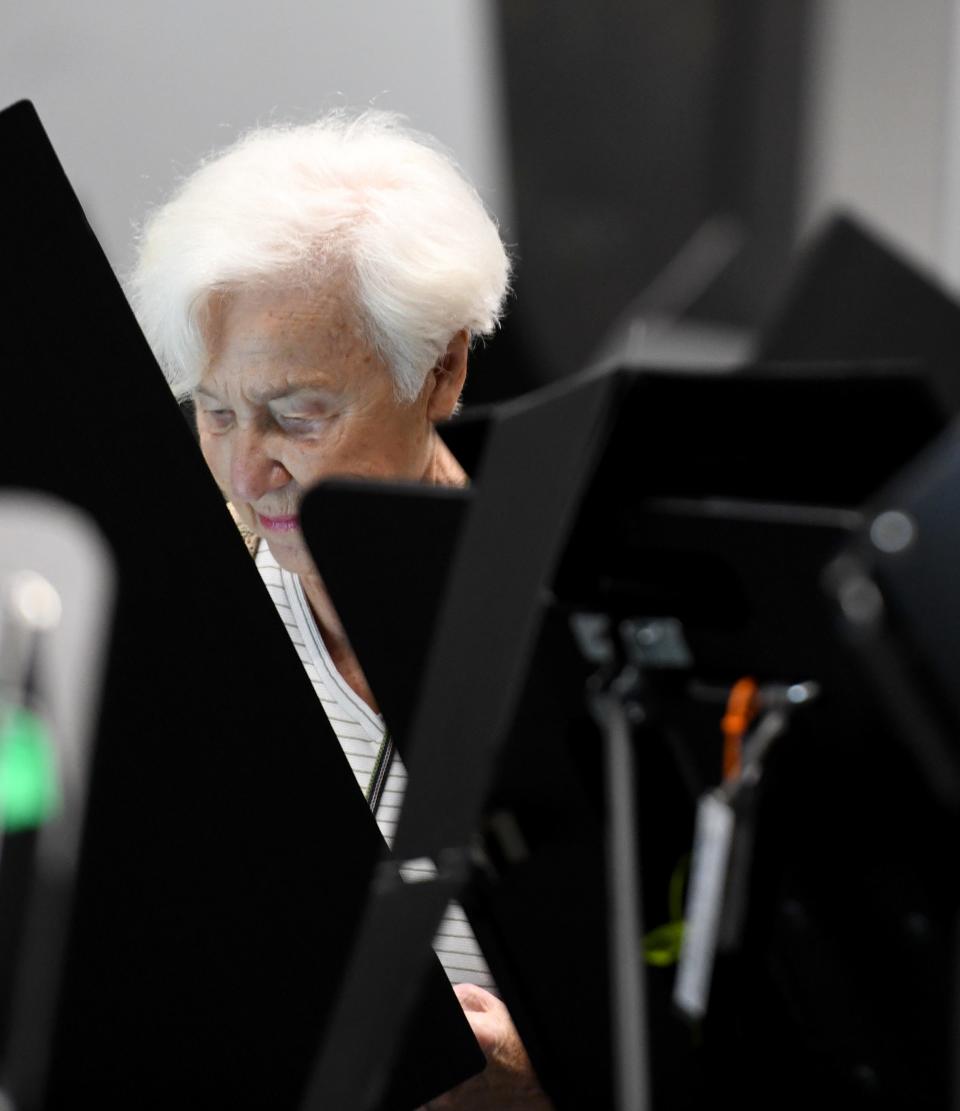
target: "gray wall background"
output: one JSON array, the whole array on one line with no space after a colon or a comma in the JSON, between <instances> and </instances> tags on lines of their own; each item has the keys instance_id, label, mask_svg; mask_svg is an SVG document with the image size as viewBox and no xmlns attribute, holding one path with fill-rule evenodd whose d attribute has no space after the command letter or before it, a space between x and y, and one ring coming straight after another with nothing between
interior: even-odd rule
<instances>
[{"instance_id":1,"label":"gray wall background","mask_svg":"<svg viewBox=\"0 0 960 1111\"><path fill-rule=\"evenodd\" d=\"M432 133L451 150L502 223L509 224L510 200L499 100L500 83L490 4L482 0L81 0L0 0L0 106L25 97L33 100L114 269L124 272L131 263L134 226L200 158L254 125L275 120L305 120L332 106L373 106L404 113L414 127Z\"/></svg>"},{"instance_id":2,"label":"gray wall background","mask_svg":"<svg viewBox=\"0 0 960 1111\"><path fill-rule=\"evenodd\" d=\"M960 113L958 82L960 4L955 0L816 0L806 130L803 232L832 206L841 202L857 209L916 259L956 285L960 285Z\"/></svg>"},{"instance_id":3,"label":"gray wall background","mask_svg":"<svg viewBox=\"0 0 960 1111\"><path fill-rule=\"evenodd\" d=\"M326 107L375 105L405 113L415 126L435 134L453 151L513 239L510 170L503 120L503 87L493 0L0 0L0 105L25 97L33 99L114 267L122 273L130 264L134 225L198 159L258 122L307 119ZM956 287L960 282L960 0L795 0L813 5L808 101L805 111L801 234L835 203L851 204ZM598 24L619 10L619 0L598 0L593 9ZM524 9L550 11L550 0L505 0ZM599 58L591 81L604 81L603 58Z\"/></svg>"}]
</instances>

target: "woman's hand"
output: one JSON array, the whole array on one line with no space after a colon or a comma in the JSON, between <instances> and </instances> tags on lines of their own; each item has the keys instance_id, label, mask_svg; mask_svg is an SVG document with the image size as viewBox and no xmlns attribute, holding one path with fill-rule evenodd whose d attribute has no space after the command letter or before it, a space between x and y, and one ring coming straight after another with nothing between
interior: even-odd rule
<instances>
[{"instance_id":1,"label":"woman's hand","mask_svg":"<svg viewBox=\"0 0 960 1111\"><path fill-rule=\"evenodd\" d=\"M424 1111L552 1111L552 1106L539 1084L528 1056L506 1007L498 998L482 988L469 984L460 984L453 988L487 1060L487 1065L483 1072L430 1102Z\"/></svg>"}]
</instances>

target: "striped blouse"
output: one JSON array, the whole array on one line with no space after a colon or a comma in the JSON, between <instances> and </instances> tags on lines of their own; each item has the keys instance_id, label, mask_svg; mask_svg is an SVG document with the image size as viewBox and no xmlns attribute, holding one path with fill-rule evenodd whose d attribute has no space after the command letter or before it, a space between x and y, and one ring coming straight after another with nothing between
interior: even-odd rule
<instances>
[{"instance_id":1,"label":"striped blouse","mask_svg":"<svg viewBox=\"0 0 960 1111\"><path fill-rule=\"evenodd\" d=\"M257 545L256 565L325 711L359 785L372 808L381 833L390 846L395 835L407 779L406 769L385 733L383 720L350 688L335 667L321 637L298 577L279 567L265 542ZM452 984L467 982L492 990L497 989L464 913L454 901L449 906L432 944ZM404 867L403 876L410 878L418 865Z\"/></svg>"}]
</instances>

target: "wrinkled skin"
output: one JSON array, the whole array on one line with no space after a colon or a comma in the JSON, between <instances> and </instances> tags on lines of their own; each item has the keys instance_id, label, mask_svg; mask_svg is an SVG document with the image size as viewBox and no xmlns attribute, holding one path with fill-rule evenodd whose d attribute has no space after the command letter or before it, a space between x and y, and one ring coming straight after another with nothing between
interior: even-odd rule
<instances>
[{"instance_id":1,"label":"wrinkled skin","mask_svg":"<svg viewBox=\"0 0 960 1111\"><path fill-rule=\"evenodd\" d=\"M459 984L454 988L473 1031L487 1059L487 1065L484 1071L426 1105L425 1111L552 1111L553 1106L540 1087L530 1061L507 1009L498 998L482 988L471 984Z\"/></svg>"},{"instance_id":2,"label":"wrinkled skin","mask_svg":"<svg viewBox=\"0 0 960 1111\"><path fill-rule=\"evenodd\" d=\"M417 481L439 485L463 485L467 479L434 427L454 413L466 374L467 336L463 330L453 336L445 354L427 374L421 393L411 402L399 403L386 364L367 340L342 288L335 283L322 292L268 287L239 290L212 303L206 333L209 362L194 395L200 444L206 463L245 526L265 539L280 566L299 576L325 642L339 672L360 697L374 707L373 697L302 537L297 518L304 492L323 478L339 476Z\"/></svg>"},{"instance_id":3,"label":"wrinkled skin","mask_svg":"<svg viewBox=\"0 0 960 1111\"><path fill-rule=\"evenodd\" d=\"M467 334L456 332L443 356L429 372L415 401L399 404L386 365L364 337L342 287L334 284L319 294L297 289L256 288L227 295L211 306L206 337L210 360L195 395L200 446L209 468L246 527L266 540L279 565L299 576L328 650L345 681L375 710L375 700L302 538L297 516L304 492L321 479L337 475L417 481L438 485L464 485L466 476L437 434L435 425L454 414L466 374ZM471 984L454 988L489 1063L483 1073L428 1104L431 1111L551 1111L507 1009L495 996Z\"/></svg>"}]
</instances>

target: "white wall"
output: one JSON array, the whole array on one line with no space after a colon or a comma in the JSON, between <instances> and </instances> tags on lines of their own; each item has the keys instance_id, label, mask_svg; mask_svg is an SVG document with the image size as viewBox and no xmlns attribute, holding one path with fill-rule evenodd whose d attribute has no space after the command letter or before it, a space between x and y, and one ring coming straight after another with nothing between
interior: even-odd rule
<instances>
[{"instance_id":1,"label":"white wall","mask_svg":"<svg viewBox=\"0 0 960 1111\"><path fill-rule=\"evenodd\" d=\"M416 128L435 134L454 154L502 222L509 225L510 205L492 5L484 0L14 0L0 3L0 107L27 96L33 101L114 267L123 272L131 262L132 227L199 158L254 124L275 119L306 120L327 106L375 106L403 112Z\"/></svg>"},{"instance_id":2,"label":"white wall","mask_svg":"<svg viewBox=\"0 0 960 1111\"><path fill-rule=\"evenodd\" d=\"M950 181L953 152L960 143L960 116L952 102L958 52L955 43L957 0L817 0L811 51L811 71L806 132L804 225L807 229L832 207L844 203L866 216L907 252L945 276L957 276L957 264L950 259L948 226L959 217L957 183Z\"/></svg>"}]
</instances>

